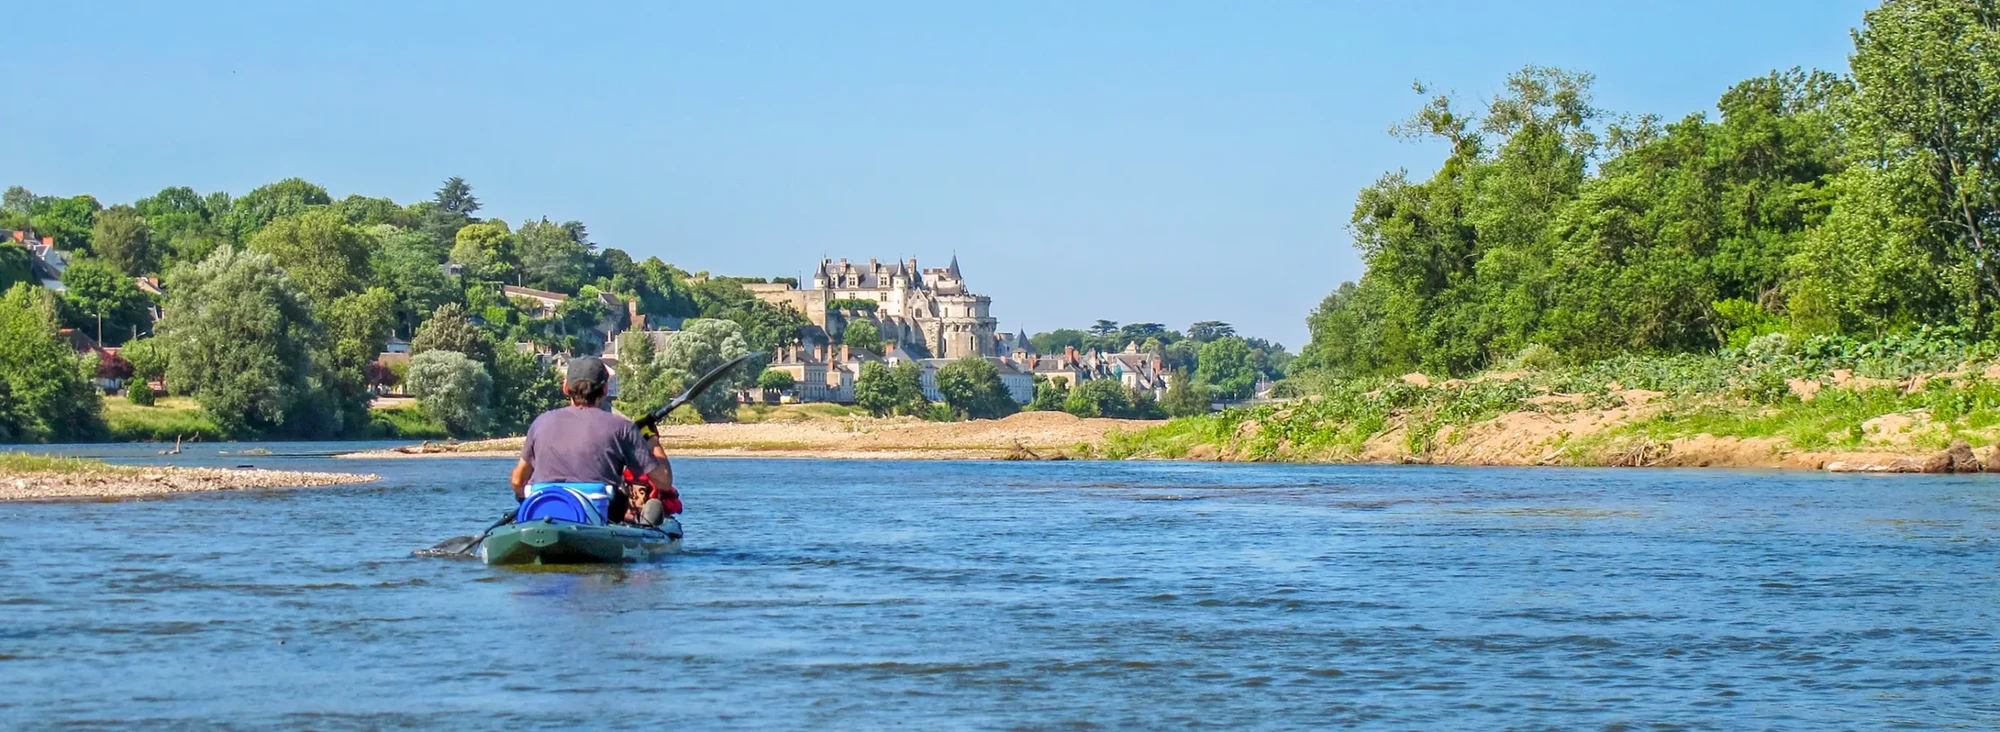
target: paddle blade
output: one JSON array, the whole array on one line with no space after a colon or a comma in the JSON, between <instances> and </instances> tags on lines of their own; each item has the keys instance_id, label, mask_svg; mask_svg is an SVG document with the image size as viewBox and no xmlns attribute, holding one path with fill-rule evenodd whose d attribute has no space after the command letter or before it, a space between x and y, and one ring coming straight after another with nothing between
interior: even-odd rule
<instances>
[{"instance_id":1,"label":"paddle blade","mask_svg":"<svg viewBox=\"0 0 2000 732\"><path fill-rule=\"evenodd\" d=\"M413 555L429 557L448 557L461 558L473 556L477 553L477 548L483 537L477 536L460 536L446 540L426 549L420 549L413 551Z\"/></svg>"}]
</instances>

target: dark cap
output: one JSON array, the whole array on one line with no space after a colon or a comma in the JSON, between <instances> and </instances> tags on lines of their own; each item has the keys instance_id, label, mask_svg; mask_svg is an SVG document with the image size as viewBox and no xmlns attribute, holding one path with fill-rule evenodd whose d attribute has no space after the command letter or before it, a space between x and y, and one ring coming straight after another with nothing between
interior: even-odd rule
<instances>
[{"instance_id":1,"label":"dark cap","mask_svg":"<svg viewBox=\"0 0 2000 732\"><path fill-rule=\"evenodd\" d=\"M606 384L608 377L608 372L602 361L598 357L584 356L569 359L567 363L565 382L569 383L583 381L596 385Z\"/></svg>"}]
</instances>

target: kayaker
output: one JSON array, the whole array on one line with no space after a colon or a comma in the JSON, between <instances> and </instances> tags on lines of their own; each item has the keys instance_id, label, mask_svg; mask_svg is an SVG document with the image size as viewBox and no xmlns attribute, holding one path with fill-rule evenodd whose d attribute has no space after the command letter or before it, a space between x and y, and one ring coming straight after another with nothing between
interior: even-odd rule
<instances>
[{"instance_id":1,"label":"kayaker","mask_svg":"<svg viewBox=\"0 0 2000 732\"><path fill-rule=\"evenodd\" d=\"M568 361L562 388L571 405L542 413L529 426L520 458L511 475L511 485L518 501L543 484L576 483L609 486L616 496L608 516L657 526L668 512L657 496L650 496L633 512L621 492L628 469L633 476L644 476L665 495L675 495L670 462L656 443L646 438L631 420L601 408L610 373L597 357L577 357Z\"/></svg>"}]
</instances>

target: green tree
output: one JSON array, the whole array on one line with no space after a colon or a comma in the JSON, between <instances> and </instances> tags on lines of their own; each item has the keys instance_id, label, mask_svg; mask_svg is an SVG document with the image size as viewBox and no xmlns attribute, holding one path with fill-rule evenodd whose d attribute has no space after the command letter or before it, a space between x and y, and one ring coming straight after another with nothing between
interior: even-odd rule
<instances>
[{"instance_id":1,"label":"green tree","mask_svg":"<svg viewBox=\"0 0 2000 732\"><path fill-rule=\"evenodd\" d=\"M168 352L167 381L171 393L190 395L225 433L246 436L268 434L313 435L330 433L338 425L311 408L313 352L322 334L305 299L271 256L224 246L198 264L179 268L169 275L166 317L160 328L160 342Z\"/></svg>"},{"instance_id":2,"label":"green tree","mask_svg":"<svg viewBox=\"0 0 2000 732\"><path fill-rule=\"evenodd\" d=\"M1199 367L1194 377L1211 385L1216 396L1229 400L1245 399L1252 395L1255 385L1261 374L1253 361L1251 350L1242 338L1229 337L1216 340L1204 345L1200 352Z\"/></svg>"},{"instance_id":3,"label":"green tree","mask_svg":"<svg viewBox=\"0 0 2000 732\"><path fill-rule=\"evenodd\" d=\"M166 349L157 338L140 338L125 343L119 352L133 365L135 378L144 381L155 381L163 379L167 370L169 355Z\"/></svg>"},{"instance_id":4,"label":"green tree","mask_svg":"<svg viewBox=\"0 0 2000 732\"><path fill-rule=\"evenodd\" d=\"M441 267L445 258L443 250L427 237L419 233L398 231L384 237L376 261L375 280L394 292L396 318L400 332L410 333L441 306L461 300L463 291L459 284L444 273Z\"/></svg>"},{"instance_id":5,"label":"green tree","mask_svg":"<svg viewBox=\"0 0 2000 732\"><path fill-rule=\"evenodd\" d=\"M414 223L413 218L406 209L387 198L370 198L356 194L351 195L334 205L335 211L351 226L362 229L384 224L404 228L410 227Z\"/></svg>"},{"instance_id":6,"label":"green tree","mask_svg":"<svg viewBox=\"0 0 2000 732\"><path fill-rule=\"evenodd\" d=\"M426 415L439 422L454 436L482 435L488 423L487 401L492 388L492 379L485 365L458 352L434 350L412 356L405 382L407 391L418 400L419 406Z\"/></svg>"},{"instance_id":7,"label":"green tree","mask_svg":"<svg viewBox=\"0 0 2000 732\"><path fill-rule=\"evenodd\" d=\"M312 208L331 205L332 199L323 188L299 178L291 178L262 186L231 202L226 213L220 214L220 229L229 242L249 243L252 237L267 224L281 218L297 216Z\"/></svg>"},{"instance_id":8,"label":"green tree","mask_svg":"<svg viewBox=\"0 0 2000 732\"><path fill-rule=\"evenodd\" d=\"M759 388L767 392L781 392L793 389L797 384L796 379L789 372L766 370L758 378L756 383Z\"/></svg>"},{"instance_id":9,"label":"green tree","mask_svg":"<svg viewBox=\"0 0 2000 732\"><path fill-rule=\"evenodd\" d=\"M57 333L57 307L54 299L46 290L23 283L12 286L0 300L0 437L19 442L63 441L68 442L98 439L104 435L101 395L90 382L92 366L78 357Z\"/></svg>"},{"instance_id":10,"label":"green tree","mask_svg":"<svg viewBox=\"0 0 2000 732\"><path fill-rule=\"evenodd\" d=\"M590 254L583 241L579 241L570 229L544 219L523 224L518 234L522 279L525 285L558 292L576 292L589 274L591 263Z\"/></svg>"},{"instance_id":11,"label":"green tree","mask_svg":"<svg viewBox=\"0 0 2000 732\"><path fill-rule=\"evenodd\" d=\"M140 276L158 271L161 259L153 247L147 222L132 206L116 205L98 213L92 231L93 248L98 255L130 276Z\"/></svg>"},{"instance_id":12,"label":"green tree","mask_svg":"<svg viewBox=\"0 0 2000 732\"><path fill-rule=\"evenodd\" d=\"M459 229L477 221L471 216L479 210L481 204L472 193L471 186L460 177L454 176L447 179L421 213L421 230L436 240L449 243L456 241Z\"/></svg>"},{"instance_id":13,"label":"green tree","mask_svg":"<svg viewBox=\"0 0 2000 732\"><path fill-rule=\"evenodd\" d=\"M450 253L450 260L464 266L468 275L484 280L518 282L520 278L517 270L513 238L504 228L488 223L466 225L457 229L455 243Z\"/></svg>"},{"instance_id":14,"label":"green tree","mask_svg":"<svg viewBox=\"0 0 2000 732\"><path fill-rule=\"evenodd\" d=\"M1072 347L1084 349L1089 336L1082 331L1073 329L1057 329L1052 331L1037 334L1031 337L1030 341L1038 354L1063 354L1066 348Z\"/></svg>"},{"instance_id":15,"label":"green tree","mask_svg":"<svg viewBox=\"0 0 2000 732\"><path fill-rule=\"evenodd\" d=\"M363 289L372 275L370 263L371 243L366 236L346 224L338 213L328 208L314 208L298 214L271 220L250 239L249 248L253 251L268 254L283 268L296 287L322 306L345 294Z\"/></svg>"},{"instance_id":16,"label":"green tree","mask_svg":"<svg viewBox=\"0 0 2000 732\"><path fill-rule=\"evenodd\" d=\"M1069 392L1068 379L1052 379L1038 374L1034 376L1034 397L1026 408L1027 411L1062 411Z\"/></svg>"},{"instance_id":17,"label":"green tree","mask_svg":"<svg viewBox=\"0 0 2000 732\"><path fill-rule=\"evenodd\" d=\"M1013 414L1019 407L1006 388L996 366L984 357L967 356L941 367L935 376L938 391L943 400L957 414L970 419L992 419Z\"/></svg>"},{"instance_id":18,"label":"green tree","mask_svg":"<svg viewBox=\"0 0 2000 732\"><path fill-rule=\"evenodd\" d=\"M31 254L25 247L9 242L0 242L0 293L10 289L14 284L32 281Z\"/></svg>"},{"instance_id":19,"label":"green tree","mask_svg":"<svg viewBox=\"0 0 2000 732\"><path fill-rule=\"evenodd\" d=\"M685 322L683 330L670 337L656 359L661 369L662 393L676 394L692 385L695 380L725 362L749 352L741 327L734 322L714 319L698 319ZM741 368L692 400L693 406L704 419L714 421L734 418L737 390L749 388L753 384L757 369Z\"/></svg>"},{"instance_id":20,"label":"green tree","mask_svg":"<svg viewBox=\"0 0 2000 732\"><path fill-rule=\"evenodd\" d=\"M1100 378L1085 381L1071 390L1064 403L1064 411L1076 416L1085 418L1104 417L1130 417L1136 410L1131 391L1117 380Z\"/></svg>"},{"instance_id":21,"label":"green tree","mask_svg":"<svg viewBox=\"0 0 2000 732\"><path fill-rule=\"evenodd\" d=\"M854 385L854 394L857 405L878 417L892 415L922 415L930 407L922 392L920 368L912 363L905 363L892 367L880 362L868 362L863 365Z\"/></svg>"},{"instance_id":22,"label":"green tree","mask_svg":"<svg viewBox=\"0 0 2000 732\"><path fill-rule=\"evenodd\" d=\"M138 290L132 279L107 262L95 259L80 259L71 263L63 273L65 322L97 337L101 324L102 339L113 344L123 342L135 328L149 328L151 324L147 308L150 302L145 294Z\"/></svg>"},{"instance_id":23,"label":"green tree","mask_svg":"<svg viewBox=\"0 0 2000 732\"><path fill-rule=\"evenodd\" d=\"M31 203L29 213L31 225L37 234L53 238L58 247L87 254L94 252L90 238L96 215L103 208L93 196L80 195L68 198L38 197Z\"/></svg>"},{"instance_id":24,"label":"green tree","mask_svg":"<svg viewBox=\"0 0 2000 732\"><path fill-rule=\"evenodd\" d=\"M1172 417L1188 417L1208 414L1211 409L1212 393L1207 384L1183 372L1170 375L1168 388L1160 403L1166 414Z\"/></svg>"},{"instance_id":25,"label":"green tree","mask_svg":"<svg viewBox=\"0 0 2000 732\"><path fill-rule=\"evenodd\" d=\"M619 336L616 372L620 385L614 405L619 412L635 419L665 406L674 395L666 392L669 385L661 383L662 369L658 362L658 350L651 334L639 331L627 331Z\"/></svg>"},{"instance_id":26,"label":"green tree","mask_svg":"<svg viewBox=\"0 0 2000 732\"><path fill-rule=\"evenodd\" d=\"M880 355L883 349L883 341L879 331L872 321L864 320L855 320L848 324L842 336L842 342L852 350L868 354Z\"/></svg>"},{"instance_id":27,"label":"green tree","mask_svg":"<svg viewBox=\"0 0 2000 732\"><path fill-rule=\"evenodd\" d=\"M413 356L431 350L444 350L458 352L483 363L494 362L495 347L488 336L470 322L463 306L456 303L449 303L439 307L417 331L411 340L411 352Z\"/></svg>"},{"instance_id":28,"label":"green tree","mask_svg":"<svg viewBox=\"0 0 2000 732\"><path fill-rule=\"evenodd\" d=\"M1220 321L1200 321L1191 325L1186 333L1188 338L1201 343L1205 343L1222 338L1236 335L1233 327L1228 323Z\"/></svg>"},{"instance_id":29,"label":"green tree","mask_svg":"<svg viewBox=\"0 0 2000 732\"><path fill-rule=\"evenodd\" d=\"M563 405L565 400L561 390L560 375L533 355L514 349L502 349L496 354L493 366L493 394L490 412L492 429L505 433L522 433L538 414Z\"/></svg>"}]
</instances>

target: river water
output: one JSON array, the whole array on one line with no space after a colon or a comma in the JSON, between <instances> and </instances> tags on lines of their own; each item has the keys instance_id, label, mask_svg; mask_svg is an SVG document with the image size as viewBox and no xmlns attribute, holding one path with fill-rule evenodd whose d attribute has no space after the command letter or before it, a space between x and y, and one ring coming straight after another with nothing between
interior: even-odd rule
<instances>
[{"instance_id":1,"label":"river water","mask_svg":"<svg viewBox=\"0 0 2000 732\"><path fill-rule=\"evenodd\" d=\"M478 529L508 505L504 460L334 461L317 457L208 455L179 463L376 471L385 480L361 487L189 495L137 502L0 504L0 727L575 728L1141 728L1716 729L1993 728L2000 725L2000 545L2000 477L1856 476L1710 471L1277 466L1150 463L972 463L677 460L689 509L687 551L653 566L531 572L409 556L412 549ZM97 445L69 451L145 461L146 447ZM287 444L271 450L304 454L351 447Z\"/></svg>"}]
</instances>

